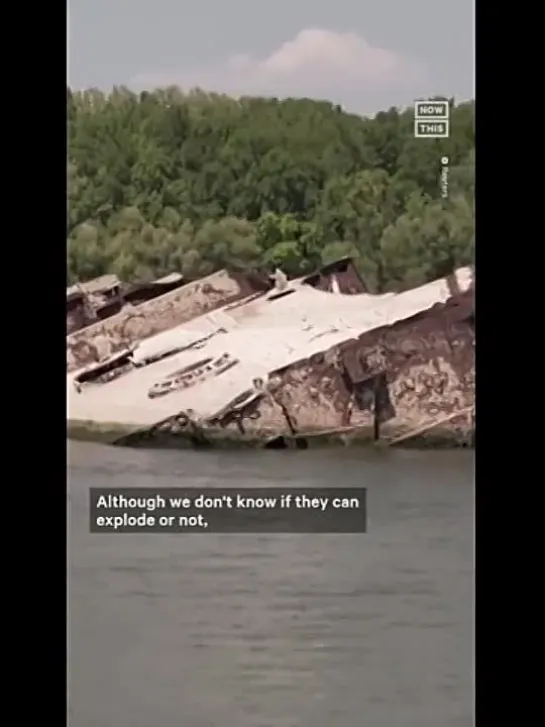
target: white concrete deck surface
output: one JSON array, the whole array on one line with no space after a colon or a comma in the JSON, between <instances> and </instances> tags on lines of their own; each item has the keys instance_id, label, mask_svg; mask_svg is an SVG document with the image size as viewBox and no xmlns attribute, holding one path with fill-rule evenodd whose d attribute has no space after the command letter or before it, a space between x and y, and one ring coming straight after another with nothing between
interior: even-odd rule
<instances>
[{"instance_id":1,"label":"white concrete deck surface","mask_svg":"<svg viewBox=\"0 0 545 727\"><path fill-rule=\"evenodd\" d=\"M295 284L295 292L274 301L265 296L243 305L226 307L146 340L136 350L135 357L145 358L151 354L189 344L222 328L227 332L218 332L200 348L186 351L133 371L107 384L84 386L81 393L76 393L73 384L74 372L67 375L68 419L148 426L176 413L191 409L200 417L211 417L234 398L252 386L253 378L265 378L272 371L378 327L410 317L448 299L450 294L446 281L442 279L416 289L397 295L345 295L318 291L308 286ZM216 377L155 399L147 398L148 390L166 375L207 357L217 357L227 352L239 360L239 364ZM470 268L461 268L456 273L459 289L464 292L471 286L472 272Z\"/></svg>"}]
</instances>

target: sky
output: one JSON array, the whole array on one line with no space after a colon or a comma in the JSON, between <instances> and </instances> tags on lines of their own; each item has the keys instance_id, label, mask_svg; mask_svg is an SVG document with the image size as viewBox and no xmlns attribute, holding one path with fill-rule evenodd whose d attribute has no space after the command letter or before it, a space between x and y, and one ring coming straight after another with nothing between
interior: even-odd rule
<instances>
[{"instance_id":1,"label":"sky","mask_svg":"<svg viewBox=\"0 0 545 727\"><path fill-rule=\"evenodd\" d=\"M249 0L199 0L191 4L175 0L68 0L68 82L75 90L93 87L107 90L121 85L137 90L176 85L186 90L197 88L236 95L325 98L354 113L371 114L391 106L408 106L416 99L438 96L454 96L458 101L474 98L474 0Z\"/></svg>"}]
</instances>

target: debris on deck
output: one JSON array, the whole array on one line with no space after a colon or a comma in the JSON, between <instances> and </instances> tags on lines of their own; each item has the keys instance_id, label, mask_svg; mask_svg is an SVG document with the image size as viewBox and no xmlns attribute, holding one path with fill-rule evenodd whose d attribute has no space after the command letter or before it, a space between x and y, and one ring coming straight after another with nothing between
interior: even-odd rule
<instances>
[{"instance_id":1,"label":"debris on deck","mask_svg":"<svg viewBox=\"0 0 545 727\"><path fill-rule=\"evenodd\" d=\"M259 292L237 283L226 273L218 273L213 288L218 294L205 299L203 281L188 284L163 297L174 296L162 306L163 320L156 310L132 336L118 335L122 323L108 318L109 334L116 342L99 352L94 332L87 328L69 337L68 406L69 431L101 431L108 441L131 446L218 446L305 447L332 441L348 444L359 441L383 442L389 445L426 443L472 445L474 418L474 272L466 267L443 279L401 294L369 295L348 260L336 268L292 282L276 274L276 288ZM74 355L80 333L79 346L94 347L95 357ZM157 303L157 298L134 309Z\"/></svg>"}]
</instances>

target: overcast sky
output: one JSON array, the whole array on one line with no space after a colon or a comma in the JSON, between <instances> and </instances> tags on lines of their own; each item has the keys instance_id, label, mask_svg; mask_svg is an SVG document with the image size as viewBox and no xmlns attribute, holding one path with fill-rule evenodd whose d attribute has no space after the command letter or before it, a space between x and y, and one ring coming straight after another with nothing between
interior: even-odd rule
<instances>
[{"instance_id":1,"label":"overcast sky","mask_svg":"<svg viewBox=\"0 0 545 727\"><path fill-rule=\"evenodd\" d=\"M179 0L69 0L69 83L73 88L97 87L108 91L114 84L139 89L176 84L185 89L195 87L237 95L244 94L323 98L342 104L347 110L369 114L385 108L410 104L414 99L446 94L463 101L474 96L474 0L249 0L200 0L190 3Z\"/></svg>"}]
</instances>

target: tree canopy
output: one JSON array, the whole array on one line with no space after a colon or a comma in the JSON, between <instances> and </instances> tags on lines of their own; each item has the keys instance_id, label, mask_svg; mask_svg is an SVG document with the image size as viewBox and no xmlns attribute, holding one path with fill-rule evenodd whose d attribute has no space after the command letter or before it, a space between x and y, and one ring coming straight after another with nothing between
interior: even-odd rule
<instances>
[{"instance_id":1,"label":"tree canopy","mask_svg":"<svg viewBox=\"0 0 545 727\"><path fill-rule=\"evenodd\" d=\"M392 108L369 120L346 112L334 104L304 99L231 98L196 90L186 94L175 88L137 94L119 87L109 94L94 90L67 93L68 141L68 282L115 272L122 280L149 280L176 270L193 279L224 267L242 270L280 268L289 275L303 274L346 254L353 257L370 290L382 292L420 285L474 260L474 103L451 104L450 136L445 139L413 138L413 111Z\"/></svg>"}]
</instances>

